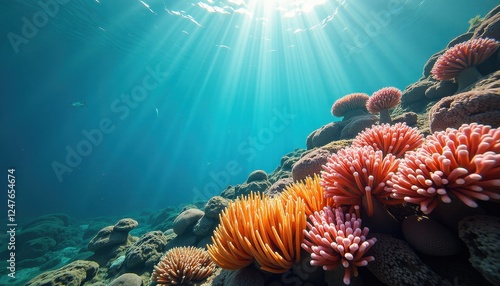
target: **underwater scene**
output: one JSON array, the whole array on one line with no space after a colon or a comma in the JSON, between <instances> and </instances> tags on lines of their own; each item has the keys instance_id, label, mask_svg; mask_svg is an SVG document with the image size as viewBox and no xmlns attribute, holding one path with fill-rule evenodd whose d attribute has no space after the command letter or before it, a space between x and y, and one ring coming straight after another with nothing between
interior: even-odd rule
<instances>
[{"instance_id":1,"label":"underwater scene","mask_svg":"<svg viewBox=\"0 0 500 286\"><path fill-rule=\"evenodd\" d=\"M500 2L496 0L196 0L2 0L0 14L1 48L0 179L0 285L58 286L225 285L366 285L432 285L455 286L500 285Z\"/></svg>"}]
</instances>

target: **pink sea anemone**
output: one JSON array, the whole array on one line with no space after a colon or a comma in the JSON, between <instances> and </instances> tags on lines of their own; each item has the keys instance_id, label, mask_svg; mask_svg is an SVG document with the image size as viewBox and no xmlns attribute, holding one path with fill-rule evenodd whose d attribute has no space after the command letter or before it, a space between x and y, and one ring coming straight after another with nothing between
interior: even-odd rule
<instances>
[{"instance_id":1,"label":"pink sea anemone","mask_svg":"<svg viewBox=\"0 0 500 286\"><path fill-rule=\"evenodd\" d=\"M449 49L437 59L431 71L433 76L437 80L449 80L455 78L459 85L458 90L461 90L476 81L481 75L474 66L475 66L483 62L495 52L500 45L500 42L489 38L478 38L457 44Z\"/></svg>"},{"instance_id":2,"label":"pink sea anemone","mask_svg":"<svg viewBox=\"0 0 500 286\"><path fill-rule=\"evenodd\" d=\"M438 199L445 203L451 203L453 196L470 207L477 207L476 200L500 200L500 128L494 130L489 126L472 123L462 125L458 130L450 128L444 131L436 132L426 138L426 142L417 150L406 153L404 160L399 166L398 170L387 183L386 190L392 192L392 198L403 199L407 202L419 204L422 212L428 214L438 206Z\"/></svg>"},{"instance_id":3,"label":"pink sea anemone","mask_svg":"<svg viewBox=\"0 0 500 286\"><path fill-rule=\"evenodd\" d=\"M331 112L333 116L338 117L344 117L344 121L356 115L367 114L367 111L365 106L367 101L369 97L367 93L351 93L339 99L332 105Z\"/></svg>"},{"instance_id":4,"label":"pink sea anemone","mask_svg":"<svg viewBox=\"0 0 500 286\"><path fill-rule=\"evenodd\" d=\"M373 208L372 197L374 197L384 204L393 204L403 202L402 200L395 201L390 198L391 193L385 190L385 183L397 169L399 164L399 159L396 159L394 155L390 154L384 155L382 151L376 151L370 146L365 146L361 147L348 147L340 150L335 154L328 158L328 162L323 166L323 170L321 174L321 185L325 191L325 197L333 197L336 206L347 205L353 206L362 204L363 195L367 203L367 213L369 217L373 216Z\"/></svg>"},{"instance_id":5,"label":"pink sea anemone","mask_svg":"<svg viewBox=\"0 0 500 286\"><path fill-rule=\"evenodd\" d=\"M374 125L370 128L367 128L356 136L352 144L353 147L371 146L376 150L381 150L384 155L392 154L398 158L403 157L405 152L416 149L417 147L421 146L424 140L422 135L417 128L412 128L403 123L399 123L392 125L386 124Z\"/></svg>"},{"instance_id":6,"label":"pink sea anemone","mask_svg":"<svg viewBox=\"0 0 500 286\"><path fill-rule=\"evenodd\" d=\"M366 256L366 252L375 244L376 238L367 239L369 229L365 227L361 228L361 219L357 218L355 214L344 214L341 208L333 209L327 205L321 212L316 212L308 218L311 220L307 224L307 230L304 230L304 239L301 247L311 254L311 260L310 264L316 266L322 266L324 270L332 270L341 264L345 269L343 282L348 285L350 284L351 272L357 277L359 273L357 267L365 266L370 262L376 259L372 256Z\"/></svg>"},{"instance_id":7,"label":"pink sea anemone","mask_svg":"<svg viewBox=\"0 0 500 286\"><path fill-rule=\"evenodd\" d=\"M391 123L391 117L390 119L389 109L393 108L401 102L402 92L398 89L394 87L385 87L373 93L371 97L367 100L366 105L367 110L372 114L376 114L380 113L379 123L383 123Z\"/></svg>"}]
</instances>

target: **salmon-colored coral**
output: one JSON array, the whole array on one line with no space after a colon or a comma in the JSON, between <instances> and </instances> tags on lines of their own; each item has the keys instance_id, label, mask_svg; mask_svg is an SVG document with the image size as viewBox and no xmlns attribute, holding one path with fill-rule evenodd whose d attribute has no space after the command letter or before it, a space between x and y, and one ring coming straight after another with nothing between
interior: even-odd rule
<instances>
[{"instance_id":1,"label":"salmon-colored coral","mask_svg":"<svg viewBox=\"0 0 500 286\"><path fill-rule=\"evenodd\" d=\"M331 111L332 115L336 117L340 117L344 116L344 121L352 117L352 116L366 114L368 113L365 106L367 101L369 97L367 93L351 93L337 100L332 106Z\"/></svg>"},{"instance_id":2,"label":"salmon-colored coral","mask_svg":"<svg viewBox=\"0 0 500 286\"><path fill-rule=\"evenodd\" d=\"M483 62L495 52L500 45L500 43L494 39L486 38L478 38L457 44L449 49L438 58L431 71L433 76L437 80L445 80L456 79L459 85L458 90L461 90L476 81L481 75L476 69L475 66Z\"/></svg>"},{"instance_id":3,"label":"salmon-colored coral","mask_svg":"<svg viewBox=\"0 0 500 286\"><path fill-rule=\"evenodd\" d=\"M387 191L391 191L393 198L402 199L410 203L419 204L421 211L427 214L433 211L438 206L438 199L445 203L450 203L453 197L457 198L469 207L477 207L476 200L500 200L500 180L498 175L500 171L500 129L493 129L489 126L473 123L463 125L458 129L449 129L429 135L420 149L406 153L404 160L399 166L398 170L387 183Z\"/></svg>"},{"instance_id":4,"label":"salmon-colored coral","mask_svg":"<svg viewBox=\"0 0 500 286\"><path fill-rule=\"evenodd\" d=\"M401 102L402 92L398 89L394 87L385 87L373 93L369 98L366 103L366 107L369 112L373 114L380 114L379 123L391 123L391 117L390 119L389 109L393 108Z\"/></svg>"},{"instance_id":5,"label":"salmon-colored coral","mask_svg":"<svg viewBox=\"0 0 500 286\"><path fill-rule=\"evenodd\" d=\"M370 146L364 146L362 147L348 147L340 150L335 154L328 158L328 163L323 166L324 170L321 176L321 184L325 190L325 197L333 197L336 206L347 205L352 207L355 205L361 205L363 197L366 197L367 205L367 211L368 216L373 216L373 197L385 204L394 204L404 202L401 200L392 200L390 197L391 193L385 190L385 183L398 168L399 160L392 154L383 155L382 151L376 151Z\"/></svg>"},{"instance_id":6,"label":"salmon-colored coral","mask_svg":"<svg viewBox=\"0 0 500 286\"><path fill-rule=\"evenodd\" d=\"M412 128L403 123L398 123L393 125L386 124L374 125L370 128L365 129L365 130L357 135L352 144L353 147L371 146L376 150L381 150L384 155L392 154L398 158L403 157L405 152L416 149L424 142L423 135L418 130L417 128Z\"/></svg>"}]
</instances>

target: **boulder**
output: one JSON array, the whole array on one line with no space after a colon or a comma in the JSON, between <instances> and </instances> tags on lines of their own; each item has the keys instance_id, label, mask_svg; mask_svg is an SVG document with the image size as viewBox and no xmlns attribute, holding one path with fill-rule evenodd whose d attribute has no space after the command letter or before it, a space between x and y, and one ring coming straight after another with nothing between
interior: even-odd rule
<instances>
[{"instance_id":1,"label":"boulder","mask_svg":"<svg viewBox=\"0 0 500 286\"><path fill-rule=\"evenodd\" d=\"M204 209L205 216L209 217L210 218L218 219L219 215L227 206L229 202L230 201L220 196L213 196L207 203Z\"/></svg>"},{"instance_id":2,"label":"boulder","mask_svg":"<svg viewBox=\"0 0 500 286\"><path fill-rule=\"evenodd\" d=\"M331 155L329 151L322 148L318 148L306 154L295 163L292 169L292 173L293 181L299 181L303 180L308 176L312 177L316 174L318 174L323 170L322 166L327 163L327 158Z\"/></svg>"},{"instance_id":3,"label":"boulder","mask_svg":"<svg viewBox=\"0 0 500 286\"><path fill-rule=\"evenodd\" d=\"M152 231L147 233L140 237L140 239L129 248L126 253L124 262L123 262L127 269L132 269L146 267L151 267L159 260L162 255L162 251L167 243L167 237L160 231Z\"/></svg>"},{"instance_id":4,"label":"boulder","mask_svg":"<svg viewBox=\"0 0 500 286\"><path fill-rule=\"evenodd\" d=\"M40 257L48 252L56 246L56 241L49 237L41 237L39 238L33 239L23 244L23 246L20 250L19 257L21 259L28 259Z\"/></svg>"},{"instance_id":5,"label":"boulder","mask_svg":"<svg viewBox=\"0 0 500 286\"><path fill-rule=\"evenodd\" d=\"M174 221L173 228L174 232L178 235L182 235L187 230L195 224L204 214L204 212L200 210L195 208L191 208L186 210L179 214L175 220Z\"/></svg>"},{"instance_id":6,"label":"boulder","mask_svg":"<svg viewBox=\"0 0 500 286\"><path fill-rule=\"evenodd\" d=\"M500 285L500 218L492 216L481 215L467 217L460 221L459 226L459 237L464 241L468 248L470 256L469 260L474 268L478 270L483 276L487 280L494 285Z\"/></svg>"},{"instance_id":7,"label":"boulder","mask_svg":"<svg viewBox=\"0 0 500 286\"><path fill-rule=\"evenodd\" d=\"M371 273L375 275L377 279L386 285L391 286L408 285L421 286L424 280L426 285L441 285L441 277L437 274L428 266L422 262L418 256L405 241L397 239L385 234L374 233L370 235L376 237L377 241L368 251L368 255L374 256L375 260L367 264L367 266Z\"/></svg>"},{"instance_id":8,"label":"boulder","mask_svg":"<svg viewBox=\"0 0 500 286\"><path fill-rule=\"evenodd\" d=\"M106 249L113 246L126 243L128 238L128 232L114 231L114 226L107 226L99 231L90 241L87 247L89 251L96 252Z\"/></svg>"},{"instance_id":9,"label":"boulder","mask_svg":"<svg viewBox=\"0 0 500 286\"><path fill-rule=\"evenodd\" d=\"M254 181L266 181L268 178L267 174L265 171L261 170L254 170L256 171L251 172L248 177L246 183L250 183Z\"/></svg>"},{"instance_id":10,"label":"boulder","mask_svg":"<svg viewBox=\"0 0 500 286\"><path fill-rule=\"evenodd\" d=\"M56 270L46 272L39 275L29 281L26 285L27 286L60 285L61 286L83 285L86 282L91 280L96 274L100 266L96 262L81 260L77 260L63 267Z\"/></svg>"},{"instance_id":11,"label":"boulder","mask_svg":"<svg viewBox=\"0 0 500 286\"><path fill-rule=\"evenodd\" d=\"M128 232L127 233L138 226L138 222L130 218L124 218L117 222L114 226L114 231L124 232Z\"/></svg>"},{"instance_id":12,"label":"boulder","mask_svg":"<svg viewBox=\"0 0 500 286\"><path fill-rule=\"evenodd\" d=\"M145 284L144 283L141 277L134 273L125 273L110 282L109 286L142 286Z\"/></svg>"},{"instance_id":13,"label":"boulder","mask_svg":"<svg viewBox=\"0 0 500 286\"><path fill-rule=\"evenodd\" d=\"M432 132L444 130L447 128L457 128L466 123L471 123L475 122L479 124L489 125L495 128L500 127L500 88L496 89L475 89L443 98L439 101L430 109L429 114L430 128Z\"/></svg>"}]
</instances>

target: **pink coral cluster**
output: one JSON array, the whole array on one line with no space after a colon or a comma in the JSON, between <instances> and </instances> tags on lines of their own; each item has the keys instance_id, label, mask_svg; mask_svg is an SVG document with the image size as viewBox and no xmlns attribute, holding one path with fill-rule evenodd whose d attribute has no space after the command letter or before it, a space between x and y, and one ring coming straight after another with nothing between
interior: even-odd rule
<instances>
[{"instance_id":1,"label":"pink coral cluster","mask_svg":"<svg viewBox=\"0 0 500 286\"><path fill-rule=\"evenodd\" d=\"M433 77L437 80L449 80L454 78L466 68L480 64L495 52L500 45L500 42L494 40L489 38L480 38L476 39L472 39L468 41L460 43L450 48L442 55L438 59L433 67L432 72Z\"/></svg>"},{"instance_id":2,"label":"pink coral cluster","mask_svg":"<svg viewBox=\"0 0 500 286\"><path fill-rule=\"evenodd\" d=\"M398 123L393 125L386 124L376 125L366 129L357 135L352 144L353 147L371 146L376 150L381 150L384 155L392 154L398 158L404 157L405 152L413 150L422 145L424 141L423 136L418 130L417 128L412 128L403 123Z\"/></svg>"},{"instance_id":3,"label":"pink coral cluster","mask_svg":"<svg viewBox=\"0 0 500 286\"><path fill-rule=\"evenodd\" d=\"M401 102L402 92L398 89L394 87L385 87L373 93L371 97L367 100L366 105L367 110L372 114L376 114L380 113L380 117L379 119L380 123L391 123L391 117L390 119L389 109L393 108Z\"/></svg>"},{"instance_id":4,"label":"pink coral cluster","mask_svg":"<svg viewBox=\"0 0 500 286\"><path fill-rule=\"evenodd\" d=\"M333 197L336 206L345 205L361 205L363 196L365 195L368 207L367 212L368 216L373 216L373 210L372 195L382 203L399 203L404 201L390 200L391 193L385 190L385 183L397 169L399 164L399 159L396 159L394 155L390 154L384 155L382 151L376 151L370 146L364 146L362 147L348 147L340 150L335 154L328 158L328 162L324 165L320 184L324 189L325 197Z\"/></svg>"},{"instance_id":5,"label":"pink coral cluster","mask_svg":"<svg viewBox=\"0 0 500 286\"><path fill-rule=\"evenodd\" d=\"M366 111L366 106L365 108L366 103L369 98L368 94L362 93L351 93L339 99L332 105L331 112L333 116L340 117L344 116L345 117L350 117L349 114L356 110Z\"/></svg>"},{"instance_id":6,"label":"pink coral cluster","mask_svg":"<svg viewBox=\"0 0 500 286\"><path fill-rule=\"evenodd\" d=\"M341 264L345 269L343 281L346 285L350 284L351 270L356 278L358 275L357 267L365 266L370 262L375 260L373 256L366 256L366 252L375 244L376 238L367 239L369 229L365 227L361 228L361 219L357 218L355 214L344 214L341 208L333 209L327 205L322 211L316 212L309 218L312 223L307 223L308 230L304 230L305 237L301 247L311 254L311 265L318 266L322 266L324 270L332 270Z\"/></svg>"},{"instance_id":7,"label":"pink coral cluster","mask_svg":"<svg viewBox=\"0 0 500 286\"><path fill-rule=\"evenodd\" d=\"M450 203L453 195L465 204L471 207L477 207L476 200L500 200L500 128L493 130L490 126L473 123L462 125L458 130L450 128L444 131L436 132L426 138L426 142L417 150L406 153L404 160L399 166L398 170L387 182L386 190L392 192L392 198L403 199L407 202L419 204L422 211L426 214L430 213L438 204L438 199L445 203Z\"/></svg>"}]
</instances>

